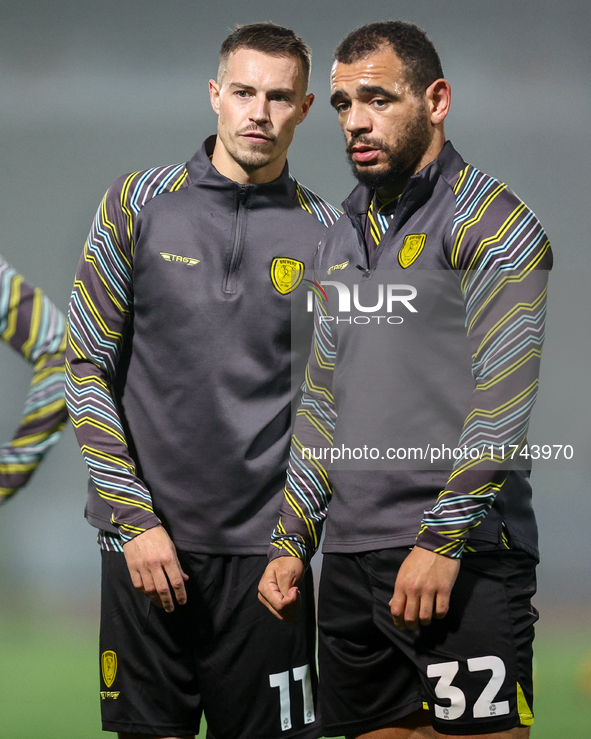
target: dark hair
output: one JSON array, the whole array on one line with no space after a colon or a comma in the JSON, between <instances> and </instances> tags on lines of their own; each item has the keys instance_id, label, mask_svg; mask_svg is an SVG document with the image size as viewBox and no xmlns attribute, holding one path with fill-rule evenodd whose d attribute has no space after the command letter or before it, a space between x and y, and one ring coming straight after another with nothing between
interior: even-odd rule
<instances>
[{"instance_id":1,"label":"dark hair","mask_svg":"<svg viewBox=\"0 0 591 739\"><path fill-rule=\"evenodd\" d=\"M309 81L312 55L311 50L301 37L297 36L293 30L269 22L238 26L222 43L219 59L218 76L218 82L223 74L228 58L231 53L241 48L251 49L275 56L289 56L294 57L300 62L306 85Z\"/></svg>"},{"instance_id":2,"label":"dark hair","mask_svg":"<svg viewBox=\"0 0 591 739\"><path fill-rule=\"evenodd\" d=\"M404 66L405 75L413 93L419 96L437 79L443 77L443 71L439 57L432 43L424 31L415 25L400 21L386 21L365 25L351 32L341 43L335 51L335 58L338 62L349 64L364 59L385 45L390 45Z\"/></svg>"}]
</instances>

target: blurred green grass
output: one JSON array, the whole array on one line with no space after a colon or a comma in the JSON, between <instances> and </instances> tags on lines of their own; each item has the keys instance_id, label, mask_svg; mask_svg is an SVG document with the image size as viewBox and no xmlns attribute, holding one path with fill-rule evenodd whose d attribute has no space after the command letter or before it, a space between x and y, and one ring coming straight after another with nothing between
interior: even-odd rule
<instances>
[{"instance_id":1,"label":"blurred green grass","mask_svg":"<svg viewBox=\"0 0 591 739\"><path fill-rule=\"evenodd\" d=\"M28 624L20 626L13 623L0 629L0 736L4 739L99 739L105 735L100 728L96 637L92 631L58 623L40 628ZM591 735L591 683L585 691L580 673L585 660L591 661L591 630L578 631L557 628L540 632L536 641L536 719L531 739L555 739L562 736L571 739L588 739ZM199 736L205 738L205 728Z\"/></svg>"}]
</instances>

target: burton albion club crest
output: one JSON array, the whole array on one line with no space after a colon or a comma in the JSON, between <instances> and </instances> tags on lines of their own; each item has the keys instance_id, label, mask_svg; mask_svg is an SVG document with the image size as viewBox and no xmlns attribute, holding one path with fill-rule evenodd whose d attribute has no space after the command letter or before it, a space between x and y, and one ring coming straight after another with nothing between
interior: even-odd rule
<instances>
[{"instance_id":1,"label":"burton albion club crest","mask_svg":"<svg viewBox=\"0 0 591 739\"><path fill-rule=\"evenodd\" d=\"M302 282L305 267L304 263L293 259L280 257L274 259L271 265L270 275L274 286L280 294L284 295L293 291Z\"/></svg>"},{"instance_id":2,"label":"burton albion club crest","mask_svg":"<svg viewBox=\"0 0 591 739\"><path fill-rule=\"evenodd\" d=\"M398 260L401 267L406 268L416 261L420 254L425 244L427 236L426 234L409 234L404 239L403 244L398 253Z\"/></svg>"},{"instance_id":3,"label":"burton albion club crest","mask_svg":"<svg viewBox=\"0 0 591 739\"><path fill-rule=\"evenodd\" d=\"M117 656L115 652L111 650L109 650L102 653L101 658L101 669L104 682L107 688L110 688L113 683L114 682L117 670Z\"/></svg>"}]
</instances>

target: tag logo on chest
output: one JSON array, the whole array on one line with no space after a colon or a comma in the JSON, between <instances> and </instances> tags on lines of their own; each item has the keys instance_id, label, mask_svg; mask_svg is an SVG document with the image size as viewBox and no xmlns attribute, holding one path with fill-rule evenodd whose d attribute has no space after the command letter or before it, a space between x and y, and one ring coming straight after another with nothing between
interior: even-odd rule
<instances>
[{"instance_id":1,"label":"tag logo on chest","mask_svg":"<svg viewBox=\"0 0 591 739\"><path fill-rule=\"evenodd\" d=\"M425 234L409 234L404 239L403 244L398 253L398 261L401 267L405 269L415 262L422 251L426 241L427 235Z\"/></svg>"},{"instance_id":2,"label":"tag logo on chest","mask_svg":"<svg viewBox=\"0 0 591 739\"><path fill-rule=\"evenodd\" d=\"M341 270L345 269L348 265L349 264L349 260L346 261L335 265L334 265L328 268L327 273L329 275L333 272L337 270Z\"/></svg>"},{"instance_id":3,"label":"tag logo on chest","mask_svg":"<svg viewBox=\"0 0 591 739\"><path fill-rule=\"evenodd\" d=\"M280 294L284 295L294 291L302 281L305 267L304 263L290 258L275 258L272 262L270 272L271 279L274 286Z\"/></svg>"},{"instance_id":4,"label":"tag logo on chest","mask_svg":"<svg viewBox=\"0 0 591 739\"><path fill-rule=\"evenodd\" d=\"M199 263L200 261L199 259L191 258L184 256L172 254L173 253L160 252L160 254L165 261L170 262L179 262L185 264L189 266L193 266Z\"/></svg>"}]
</instances>

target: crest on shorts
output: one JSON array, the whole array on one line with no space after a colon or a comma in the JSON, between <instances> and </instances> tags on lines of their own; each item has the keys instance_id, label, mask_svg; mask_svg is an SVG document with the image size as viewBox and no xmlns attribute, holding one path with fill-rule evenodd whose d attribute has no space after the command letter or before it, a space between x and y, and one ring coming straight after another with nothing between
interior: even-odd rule
<instances>
[{"instance_id":1,"label":"crest on shorts","mask_svg":"<svg viewBox=\"0 0 591 739\"><path fill-rule=\"evenodd\" d=\"M401 267L406 268L416 261L422 250L425 244L427 236L426 234L410 234L405 237L403 244L398 253L398 260Z\"/></svg>"},{"instance_id":2,"label":"crest on shorts","mask_svg":"<svg viewBox=\"0 0 591 739\"><path fill-rule=\"evenodd\" d=\"M270 273L273 284L280 294L284 295L293 291L302 281L305 267L304 263L289 258L275 258L272 263Z\"/></svg>"},{"instance_id":3,"label":"crest on shorts","mask_svg":"<svg viewBox=\"0 0 591 739\"><path fill-rule=\"evenodd\" d=\"M107 688L110 688L114 682L117 670L117 656L115 652L111 650L107 650L101 654L101 669L103 680Z\"/></svg>"}]
</instances>

